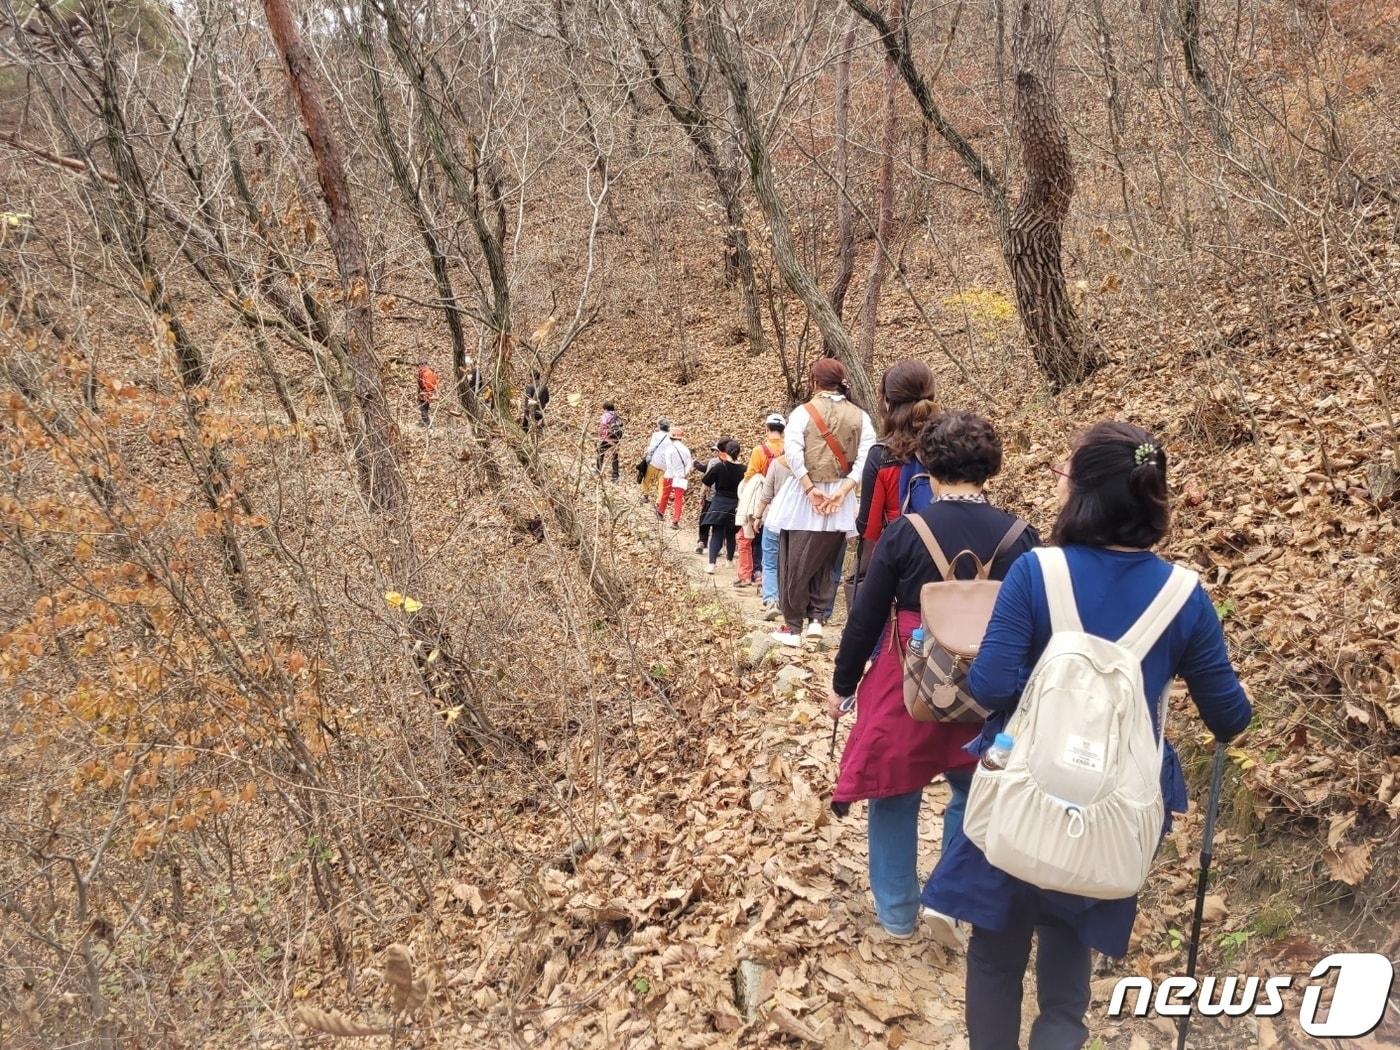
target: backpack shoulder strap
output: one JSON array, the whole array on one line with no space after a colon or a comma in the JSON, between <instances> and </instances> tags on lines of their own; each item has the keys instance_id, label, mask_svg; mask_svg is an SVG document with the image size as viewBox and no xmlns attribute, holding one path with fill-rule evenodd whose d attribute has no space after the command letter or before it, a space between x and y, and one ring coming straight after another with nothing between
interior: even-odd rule
<instances>
[{"instance_id":1,"label":"backpack shoulder strap","mask_svg":"<svg viewBox=\"0 0 1400 1050\"><path fill-rule=\"evenodd\" d=\"M933 534L927 523L919 513L909 514L906 518L919 536L939 571L941 578L946 581L952 579L951 568L949 562Z\"/></svg>"},{"instance_id":2,"label":"backpack shoulder strap","mask_svg":"<svg viewBox=\"0 0 1400 1050\"><path fill-rule=\"evenodd\" d=\"M1118 644L1129 650L1140 660L1145 659L1152 648L1170 626L1194 592L1199 580L1197 574L1183 567L1174 565L1166 583L1138 619L1119 640Z\"/></svg>"},{"instance_id":3,"label":"backpack shoulder strap","mask_svg":"<svg viewBox=\"0 0 1400 1050\"><path fill-rule=\"evenodd\" d=\"M900 508L901 514L909 515L910 511L910 501L913 494L915 483L922 479L928 483L931 491L932 487L932 476L924 471L913 474L908 480L908 484L904 486ZM903 485L902 468L899 484Z\"/></svg>"},{"instance_id":4,"label":"backpack shoulder strap","mask_svg":"<svg viewBox=\"0 0 1400 1050\"><path fill-rule=\"evenodd\" d=\"M1014 545L1029 526L1027 522L1018 518L1013 523L996 548L982 566L978 576L983 579L988 578L996 560L1008 551Z\"/></svg>"},{"instance_id":5,"label":"backpack shoulder strap","mask_svg":"<svg viewBox=\"0 0 1400 1050\"><path fill-rule=\"evenodd\" d=\"M1057 547L1038 548L1033 552L1040 562L1051 619L1051 632L1070 631L1083 631L1074 596L1073 586L1064 550Z\"/></svg>"}]
</instances>

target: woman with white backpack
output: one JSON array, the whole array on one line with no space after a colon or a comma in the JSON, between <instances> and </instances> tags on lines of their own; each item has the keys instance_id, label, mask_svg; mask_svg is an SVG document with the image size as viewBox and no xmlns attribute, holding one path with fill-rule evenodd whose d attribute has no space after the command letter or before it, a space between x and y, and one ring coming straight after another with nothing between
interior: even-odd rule
<instances>
[{"instance_id":1,"label":"woman with white backpack","mask_svg":"<svg viewBox=\"0 0 1400 1050\"><path fill-rule=\"evenodd\" d=\"M967 680L968 691L993 714L970 750L984 755L994 742L1010 757L978 766L962 830L948 845L921 896L925 906L970 924L965 1009L971 1050L1009 1050L1020 1046L1022 988L1033 937L1037 940L1037 1016L1031 1031L1030 1050L1077 1050L1089 1038L1084 1016L1090 1001L1090 950L1124 956L1136 913L1136 893L1172 813L1186 810L1186 786L1174 752L1162 736L1170 683L1182 676L1202 719L1219 741L1229 740L1249 724L1252 708L1230 662L1218 615L1196 577L1151 553L1168 532L1167 456L1150 433L1130 424L1107 421L1077 437L1067 465L1054 465L1062 506L1049 547L1019 560L1008 574Z\"/></svg>"}]
</instances>

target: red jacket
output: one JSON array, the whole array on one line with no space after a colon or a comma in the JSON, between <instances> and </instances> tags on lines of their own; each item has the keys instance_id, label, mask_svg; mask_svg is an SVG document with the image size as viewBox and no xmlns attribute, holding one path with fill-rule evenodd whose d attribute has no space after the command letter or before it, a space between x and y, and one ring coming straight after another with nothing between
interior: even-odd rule
<instances>
[{"instance_id":1,"label":"red jacket","mask_svg":"<svg viewBox=\"0 0 1400 1050\"><path fill-rule=\"evenodd\" d=\"M900 516L901 512L898 490L902 463L892 463L881 467L876 476L871 496L870 509L863 537L865 541L872 544L877 541L886 525Z\"/></svg>"}]
</instances>

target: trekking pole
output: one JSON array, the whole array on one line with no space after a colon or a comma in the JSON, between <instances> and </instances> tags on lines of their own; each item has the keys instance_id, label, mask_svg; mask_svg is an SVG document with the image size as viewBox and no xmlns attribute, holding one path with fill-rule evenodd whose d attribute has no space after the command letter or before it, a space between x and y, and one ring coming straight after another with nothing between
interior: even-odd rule
<instances>
[{"instance_id":1,"label":"trekking pole","mask_svg":"<svg viewBox=\"0 0 1400 1050\"><path fill-rule=\"evenodd\" d=\"M833 725L830 746L829 760L834 760L836 748L838 732L840 721L839 717L833 720ZM840 708L843 715L854 707L855 697L853 696L843 700Z\"/></svg>"},{"instance_id":2,"label":"trekking pole","mask_svg":"<svg viewBox=\"0 0 1400 1050\"><path fill-rule=\"evenodd\" d=\"M1196 970L1207 883L1212 857L1212 847L1226 755L1226 746L1224 742L1217 741L1214 755L1202 844L1186 976L1194 978ZM1177 1050L1184 1050L1190 1025L1190 1011L1179 1020Z\"/></svg>"}]
</instances>

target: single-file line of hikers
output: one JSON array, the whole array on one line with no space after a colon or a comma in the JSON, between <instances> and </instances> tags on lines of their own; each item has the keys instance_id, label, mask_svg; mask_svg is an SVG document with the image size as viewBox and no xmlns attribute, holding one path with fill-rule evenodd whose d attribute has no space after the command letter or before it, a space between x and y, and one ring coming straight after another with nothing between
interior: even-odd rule
<instances>
[{"instance_id":1,"label":"single-file line of hikers","mask_svg":"<svg viewBox=\"0 0 1400 1050\"><path fill-rule=\"evenodd\" d=\"M1201 719L1221 745L1246 729L1252 706L1230 662L1220 619L1195 573L1154 554L1169 532L1168 454L1150 433L1127 422L1101 422L1074 436L1044 479L1058 491L1059 511L1046 542L1030 523L990 501L986 486L1003 465L1003 443L992 423L973 412L937 409L932 371L919 360L896 363L881 377L882 434L852 398L840 362L822 358L811 369L812 398L786 416L769 415L748 461L732 436L714 442L708 462L696 462L682 427L660 418L635 468L643 502L671 529L680 530L692 476L698 473L702 491L696 549L713 575L723 553L739 588L758 587L776 642L793 648L824 637L845 575L846 620L835 656L827 709L835 722L854 712L831 799L838 816L865 802L870 886L879 923L892 939L929 935L949 950L966 952L966 1025L971 1050L1004 1050L1021 1046L1023 980L1036 945L1036 1015L1030 1027L1030 1050L1073 1050L1087 1043L1091 952L1125 956L1142 886L1162 838L1188 803L1184 775L1166 734L1171 683L1183 679ZM942 777L950 789L938 858L931 870L919 865L918 820L924 789ZM599 422L597 472L622 441L621 418L609 402Z\"/></svg>"}]
</instances>

